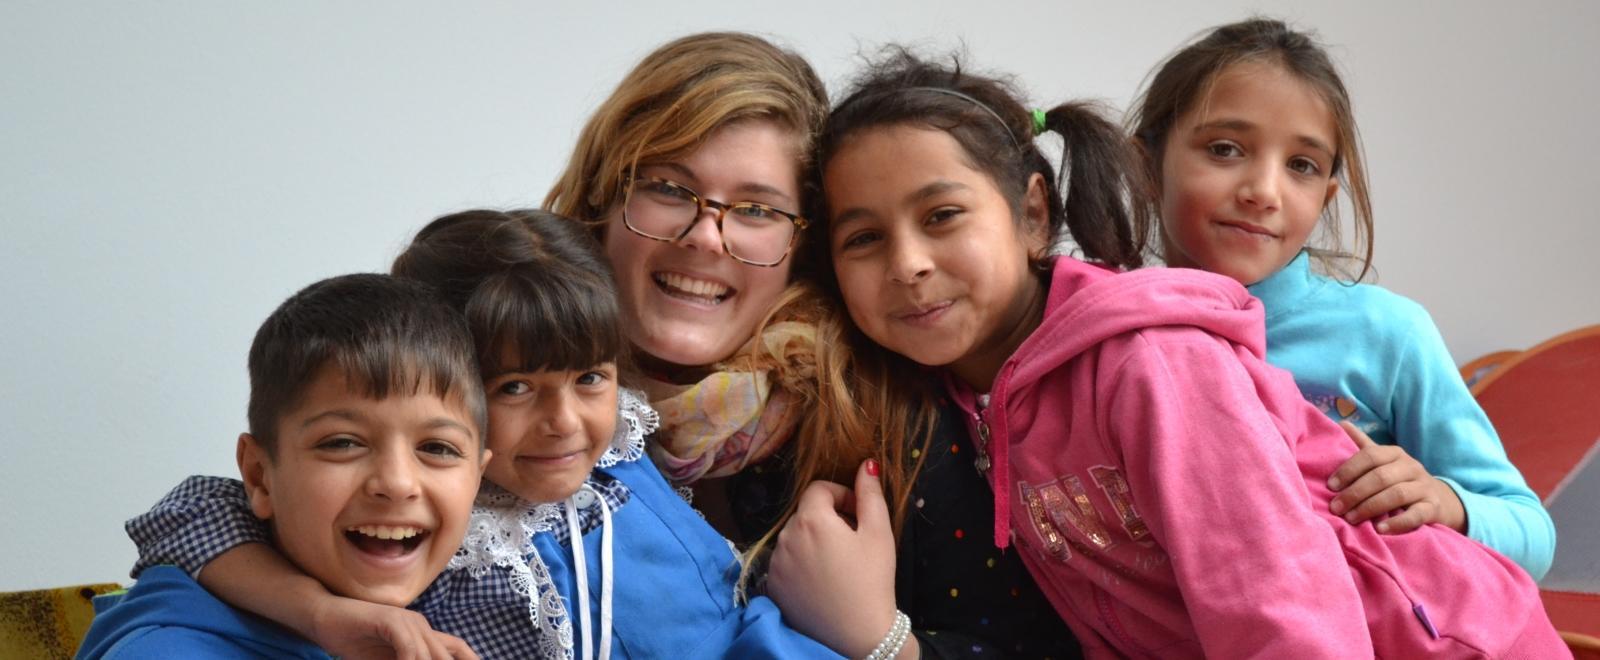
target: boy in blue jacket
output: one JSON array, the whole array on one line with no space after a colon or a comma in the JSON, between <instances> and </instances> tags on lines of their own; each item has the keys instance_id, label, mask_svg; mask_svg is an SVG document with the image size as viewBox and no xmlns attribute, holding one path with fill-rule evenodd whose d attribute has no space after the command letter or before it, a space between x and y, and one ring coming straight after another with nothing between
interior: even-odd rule
<instances>
[{"instance_id":1,"label":"boy in blue jacket","mask_svg":"<svg viewBox=\"0 0 1600 660\"><path fill-rule=\"evenodd\" d=\"M237 458L252 513L268 523L268 541L293 565L337 596L382 605L407 605L445 568L463 538L488 454L483 443L486 409L472 341L463 319L428 286L381 275L347 275L314 283L280 305L258 330L249 355L249 431L238 438ZM79 652L79 658L328 658L321 648L286 629L221 602L175 565L144 569L133 589L96 599L97 616ZM432 631L418 615L406 631L435 657L474 657L462 640Z\"/></svg>"},{"instance_id":2,"label":"boy in blue jacket","mask_svg":"<svg viewBox=\"0 0 1600 660\"><path fill-rule=\"evenodd\" d=\"M580 223L546 212L475 210L445 216L424 227L394 265L393 274L436 285L472 330L488 406L487 445L497 457L488 464L463 544L433 585L409 605L438 630L458 636L485 658L839 658L839 654L788 626L773 601L763 596L739 597L740 563L729 545L666 481L645 455L645 437L656 430L660 419L641 394L622 387L628 350L621 328L613 274L598 245ZM244 511L245 494L236 482L195 477L127 526L141 552L140 566L167 562L206 572L206 585L228 602L278 621L338 652L350 653L342 639L352 627L383 633L396 609L351 611L368 604L330 596L313 583L296 585L293 571L270 569L276 553L261 541L255 518ZM418 648L404 639L390 645L402 654Z\"/></svg>"}]
</instances>

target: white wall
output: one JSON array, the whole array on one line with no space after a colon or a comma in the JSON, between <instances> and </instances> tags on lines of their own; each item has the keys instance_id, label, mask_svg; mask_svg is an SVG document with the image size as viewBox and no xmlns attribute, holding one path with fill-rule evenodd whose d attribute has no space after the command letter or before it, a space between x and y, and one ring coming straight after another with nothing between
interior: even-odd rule
<instances>
[{"instance_id":1,"label":"white wall","mask_svg":"<svg viewBox=\"0 0 1600 660\"><path fill-rule=\"evenodd\" d=\"M244 426L246 352L255 326L284 296L319 277L359 270L382 270L414 229L439 213L471 206L536 205L565 159L583 119L633 62L665 39L697 30L731 28L770 33L807 54L834 90L849 76L858 49L898 39L945 47L964 42L978 66L1015 73L1041 104L1078 95L1125 105L1151 65L1194 32L1260 9L1319 29L1347 70L1372 168L1378 219L1377 263L1382 284L1422 302L1433 312L1459 362L1499 348L1527 346L1567 329L1598 322L1600 225L1590 198L1600 187L1600 134L1592 112L1600 103L1600 5L1576 0L1518 9L1496 2L1349 2L1278 6L1219 1L1131 6L1105 2L949 2L662 3L555 8L532 2L487 3L457 11L423 3L63 3L12 0L0 6L0 489L0 590L125 578L135 554L119 527L188 473L233 474L233 439Z\"/></svg>"}]
</instances>

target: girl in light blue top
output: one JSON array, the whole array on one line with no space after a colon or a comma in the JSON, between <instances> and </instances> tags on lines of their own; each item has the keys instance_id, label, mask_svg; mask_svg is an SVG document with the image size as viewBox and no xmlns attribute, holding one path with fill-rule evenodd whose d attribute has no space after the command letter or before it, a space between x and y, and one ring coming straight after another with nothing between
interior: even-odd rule
<instances>
[{"instance_id":1,"label":"girl in light blue top","mask_svg":"<svg viewBox=\"0 0 1600 660\"><path fill-rule=\"evenodd\" d=\"M1400 534L1432 522L1448 526L1508 556L1538 580L1550 568L1555 546L1554 523L1507 456L1492 425L1463 383L1436 327L1420 304L1375 286L1357 283L1370 268L1372 213L1354 117L1345 87L1322 47L1310 36L1275 20L1253 19L1216 28L1163 63L1140 98L1132 122L1153 182L1152 217L1157 217L1165 260L1170 266L1199 268L1234 277L1265 303L1269 362L1292 372L1303 394L1335 420L1349 423L1371 439L1354 434L1362 448L1330 477L1329 486L1339 493L1329 507L1353 524L1376 518L1379 532ZM1310 269L1314 256L1326 266L1341 254L1309 248L1306 243L1320 222L1334 244L1338 243L1335 195L1345 187L1355 215L1361 272L1351 281L1332 279Z\"/></svg>"}]
</instances>

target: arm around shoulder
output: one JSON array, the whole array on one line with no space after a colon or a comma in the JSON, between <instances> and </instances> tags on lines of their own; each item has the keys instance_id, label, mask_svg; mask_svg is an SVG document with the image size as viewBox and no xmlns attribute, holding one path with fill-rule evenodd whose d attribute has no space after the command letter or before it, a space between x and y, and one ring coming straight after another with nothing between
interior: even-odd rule
<instances>
[{"instance_id":1,"label":"arm around shoulder","mask_svg":"<svg viewBox=\"0 0 1600 660\"><path fill-rule=\"evenodd\" d=\"M255 517L241 481L222 477L190 476L168 493L148 511L127 521L124 528L138 549L139 557L129 576L136 579L145 568L160 564L177 565L192 576L198 576L207 564L232 548L249 543L267 543L269 537L266 523Z\"/></svg>"}]
</instances>

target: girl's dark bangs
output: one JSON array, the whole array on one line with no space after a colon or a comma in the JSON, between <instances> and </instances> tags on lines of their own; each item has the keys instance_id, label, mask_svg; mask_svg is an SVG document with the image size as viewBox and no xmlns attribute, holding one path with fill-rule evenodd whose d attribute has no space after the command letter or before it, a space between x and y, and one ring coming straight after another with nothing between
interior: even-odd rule
<instances>
[{"instance_id":1,"label":"girl's dark bangs","mask_svg":"<svg viewBox=\"0 0 1600 660\"><path fill-rule=\"evenodd\" d=\"M604 280L573 268L564 272L509 272L497 274L479 287L468 304L468 320L476 341L481 368L486 377L511 371L578 370L621 359L625 345L619 323L615 295Z\"/></svg>"}]
</instances>

